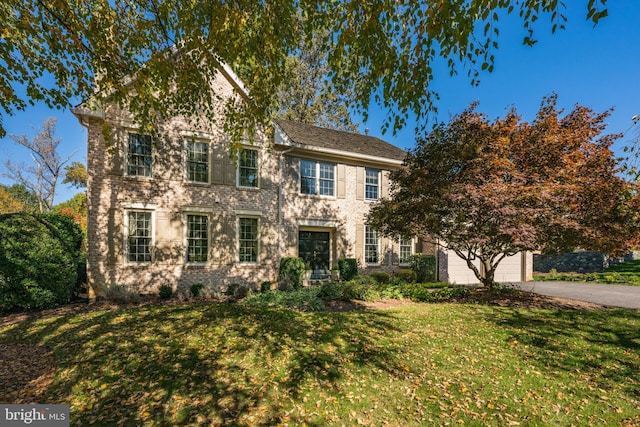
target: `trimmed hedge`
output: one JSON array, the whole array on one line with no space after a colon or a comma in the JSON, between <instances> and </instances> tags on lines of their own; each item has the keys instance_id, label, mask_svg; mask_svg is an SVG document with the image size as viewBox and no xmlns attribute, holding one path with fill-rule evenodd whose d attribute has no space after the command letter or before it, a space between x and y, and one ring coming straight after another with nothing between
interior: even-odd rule
<instances>
[{"instance_id":1,"label":"trimmed hedge","mask_svg":"<svg viewBox=\"0 0 640 427\"><path fill-rule=\"evenodd\" d=\"M338 266L340 273L341 279L344 281L348 281L358 276L358 272L357 261L355 258L339 258L338 261Z\"/></svg>"},{"instance_id":2,"label":"trimmed hedge","mask_svg":"<svg viewBox=\"0 0 640 427\"><path fill-rule=\"evenodd\" d=\"M46 308L69 302L74 292L78 292L79 280L79 272L83 271L83 260L81 253L83 237L82 230L68 216L56 214L32 214L25 212L0 215L0 313L22 310Z\"/></svg>"},{"instance_id":3,"label":"trimmed hedge","mask_svg":"<svg viewBox=\"0 0 640 427\"><path fill-rule=\"evenodd\" d=\"M370 277L374 278L378 283L383 284L388 284L390 281L391 277L389 273L382 271L375 271L370 273Z\"/></svg>"},{"instance_id":4,"label":"trimmed hedge","mask_svg":"<svg viewBox=\"0 0 640 427\"><path fill-rule=\"evenodd\" d=\"M435 282L436 278L436 259L434 255L414 255L410 257L410 269L414 271L417 275L416 282L420 283L424 283Z\"/></svg>"},{"instance_id":5,"label":"trimmed hedge","mask_svg":"<svg viewBox=\"0 0 640 427\"><path fill-rule=\"evenodd\" d=\"M279 285L285 289L290 286L295 290L302 288L304 279L305 265L304 261L298 257L285 257L281 259L278 278Z\"/></svg>"},{"instance_id":6,"label":"trimmed hedge","mask_svg":"<svg viewBox=\"0 0 640 427\"><path fill-rule=\"evenodd\" d=\"M415 283L417 280L417 276L416 272L410 269L400 269L394 272L394 278L407 283Z\"/></svg>"}]
</instances>

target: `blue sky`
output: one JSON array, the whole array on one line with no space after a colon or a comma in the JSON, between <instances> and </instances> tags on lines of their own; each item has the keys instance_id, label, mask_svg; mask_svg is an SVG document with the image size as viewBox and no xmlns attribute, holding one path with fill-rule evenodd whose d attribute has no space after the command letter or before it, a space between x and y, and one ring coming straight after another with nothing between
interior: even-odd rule
<instances>
[{"instance_id":1,"label":"blue sky","mask_svg":"<svg viewBox=\"0 0 640 427\"><path fill-rule=\"evenodd\" d=\"M492 118L503 116L514 106L526 121L533 120L543 97L555 92L560 106L569 111L576 104L587 106L598 112L614 108L608 123L607 133L627 132L613 147L619 156L623 156L622 147L638 134L640 126L632 127L631 117L640 113L640 10L636 0L619 0L608 3L609 15L595 27L585 20L585 2L566 2L575 6L567 11L568 21L566 28L552 35L546 22L537 21L535 29L538 42L534 47L522 46L525 31L515 17L508 17L499 24L500 31L499 44L493 73L482 73L479 87L472 87L465 73L451 78L445 68L436 68L434 84L441 98L437 105L439 113L432 121L446 121L450 116L464 110L472 101L480 101L478 109ZM86 131L69 111L54 110L38 105L4 120L8 133L32 135L47 117L54 116L58 118L57 133L63 139L59 150L63 158L75 152L72 160L86 162ZM378 136L402 148L411 148L415 140L414 121L396 134L381 134L380 128L385 112L375 107L370 110L369 121L361 126L361 131L368 127L369 134ZM0 172L4 172L5 159L28 162L30 157L7 137L0 141ZM72 197L78 190L60 185L54 202L59 203ZM0 176L0 183L11 184L6 178Z\"/></svg>"}]
</instances>

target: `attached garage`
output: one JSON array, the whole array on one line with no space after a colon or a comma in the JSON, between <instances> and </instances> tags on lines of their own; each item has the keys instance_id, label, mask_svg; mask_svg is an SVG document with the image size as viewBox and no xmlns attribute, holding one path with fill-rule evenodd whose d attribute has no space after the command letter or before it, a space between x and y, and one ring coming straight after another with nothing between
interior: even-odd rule
<instances>
[{"instance_id":1,"label":"attached garage","mask_svg":"<svg viewBox=\"0 0 640 427\"><path fill-rule=\"evenodd\" d=\"M468 266L466 261L456 255L454 251L442 249L438 251L438 280L454 284L478 284L479 282L472 270ZM517 282L531 280L532 272L532 257L530 253L519 253L512 256L507 257L500 262L494 277L495 281L500 283ZM480 263L476 260L473 264L480 269Z\"/></svg>"}]
</instances>

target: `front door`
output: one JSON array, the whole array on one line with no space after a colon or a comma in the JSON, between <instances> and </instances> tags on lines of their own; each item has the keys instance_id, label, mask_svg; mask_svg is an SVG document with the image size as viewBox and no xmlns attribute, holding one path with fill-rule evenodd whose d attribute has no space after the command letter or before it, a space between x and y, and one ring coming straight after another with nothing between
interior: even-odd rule
<instances>
[{"instance_id":1,"label":"front door","mask_svg":"<svg viewBox=\"0 0 640 427\"><path fill-rule=\"evenodd\" d=\"M330 264L330 232L299 231L299 257L312 267L312 279L318 279L327 278L330 274L329 270Z\"/></svg>"}]
</instances>

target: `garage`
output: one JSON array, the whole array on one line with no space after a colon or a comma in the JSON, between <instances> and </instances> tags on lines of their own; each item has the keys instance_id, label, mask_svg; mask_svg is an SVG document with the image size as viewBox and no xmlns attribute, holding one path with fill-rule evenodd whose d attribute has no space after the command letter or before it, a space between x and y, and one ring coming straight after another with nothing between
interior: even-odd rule
<instances>
[{"instance_id":1,"label":"garage","mask_svg":"<svg viewBox=\"0 0 640 427\"><path fill-rule=\"evenodd\" d=\"M441 249L438 253L438 264L439 280L454 284L478 284L479 282L472 270L468 266L466 261L456 255L454 251ZM532 270L532 263L528 262L529 257L522 253L518 253L507 257L500 262L494 277L495 281L500 283L519 282L529 280L531 275L528 270ZM478 260L472 263L478 268L480 268L480 264Z\"/></svg>"}]
</instances>

